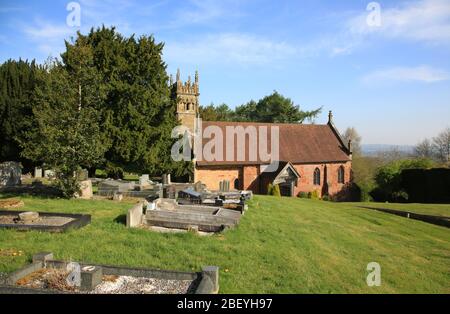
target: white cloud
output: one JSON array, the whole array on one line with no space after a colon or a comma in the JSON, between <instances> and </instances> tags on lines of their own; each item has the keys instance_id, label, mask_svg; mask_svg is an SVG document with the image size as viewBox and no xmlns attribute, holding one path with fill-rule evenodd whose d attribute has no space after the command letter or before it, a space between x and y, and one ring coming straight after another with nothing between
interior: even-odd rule
<instances>
[{"instance_id":1,"label":"white cloud","mask_svg":"<svg viewBox=\"0 0 450 314\"><path fill-rule=\"evenodd\" d=\"M42 41L43 40L61 40L75 33L74 29L69 27L65 24L54 24L38 20L32 25L28 25L23 27L23 32L29 37L34 40Z\"/></svg>"},{"instance_id":2,"label":"white cloud","mask_svg":"<svg viewBox=\"0 0 450 314\"><path fill-rule=\"evenodd\" d=\"M382 83L398 81L401 82L418 82L431 83L448 80L450 79L450 75L448 72L438 69L433 68L429 66L421 65L423 66L411 67L396 67L378 70L368 74L363 78L363 82L371 84L374 83Z\"/></svg>"},{"instance_id":3,"label":"white cloud","mask_svg":"<svg viewBox=\"0 0 450 314\"><path fill-rule=\"evenodd\" d=\"M148 5L144 8L138 7L134 1L128 0L104 0L100 1L96 0L79 0L81 11L81 27L83 31L88 31L92 27L98 27L103 24L107 26L115 26L121 32L126 34L130 33L130 25L127 12L139 12L147 10L151 7L153 8L156 4Z\"/></svg>"},{"instance_id":4,"label":"white cloud","mask_svg":"<svg viewBox=\"0 0 450 314\"><path fill-rule=\"evenodd\" d=\"M226 62L237 63L241 65L259 65L266 64L284 59L295 55L299 50L292 46L284 42L277 42L267 39L245 34L233 33L222 33L224 34L202 36L201 38L193 39L183 42L166 42L164 55L166 59L176 62L182 62L198 64L203 63L218 62L222 63Z\"/></svg>"},{"instance_id":5,"label":"white cloud","mask_svg":"<svg viewBox=\"0 0 450 314\"><path fill-rule=\"evenodd\" d=\"M60 53L65 49L64 40L70 40L71 37L76 35L77 29L67 26L65 22L57 24L44 21L36 18L32 23L26 24L20 23L16 25L28 38L31 44L32 44L42 53L46 56L59 57Z\"/></svg>"},{"instance_id":6,"label":"white cloud","mask_svg":"<svg viewBox=\"0 0 450 314\"><path fill-rule=\"evenodd\" d=\"M450 1L446 0L415 0L417 1L405 2L400 6L393 8L387 8L381 7L381 26L369 26L367 22L368 11L361 14L350 19L347 26L350 33L356 35L364 36L372 34L379 35L389 38L395 38L426 42L436 44L450 44Z\"/></svg>"}]
</instances>

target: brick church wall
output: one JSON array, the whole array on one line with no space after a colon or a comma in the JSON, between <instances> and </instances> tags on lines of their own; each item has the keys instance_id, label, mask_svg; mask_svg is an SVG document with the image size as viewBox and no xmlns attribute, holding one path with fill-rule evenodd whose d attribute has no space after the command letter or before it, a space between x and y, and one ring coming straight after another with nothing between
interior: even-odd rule
<instances>
[{"instance_id":1,"label":"brick church wall","mask_svg":"<svg viewBox=\"0 0 450 314\"><path fill-rule=\"evenodd\" d=\"M206 185L209 190L219 190L219 182L227 179L230 183L230 188L233 188L235 180L237 179L241 182L242 172L242 168L234 166L230 167L223 166L225 167L197 167L195 171L195 182L200 181Z\"/></svg>"},{"instance_id":2,"label":"brick church wall","mask_svg":"<svg viewBox=\"0 0 450 314\"><path fill-rule=\"evenodd\" d=\"M295 197L301 192L307 193L316 190L318 191L320 196L323 196L326 191L324 187L325 179L325 167L327 168L326 175L327 175L328 191L328 195L333 195L339 192L344 187L345 183L350 182L351 178L351 162L344 163L336 163L318 164L294 165L295 168L300 175L299 181L294 191ZM344 184L338 183L338 170L340 166L344 166ZM314 171L317 167L320 171L320 177L321 175L320 185L314 185Z\"/></svg>"},{"instance_id":3,"label":"brick church wall","mask_svg":"<svg viewBox=\"0 0 450 314\"><path fill-rule=\"evenodd\" d=\"M351 179L351 162L343 163L309 164L299 164L293 165L301 177L297 185L294 190L294 196L301 192L310 192L317 190L321 197L325 192L324 184L325 166L327 169L328 195L333 195L339 192ZM230 186L234 187L235 180L239 179L239 189L250 190L257 194L265 194L267 182L260 182L260 175L259 166L215 166L197 167L195 175L196 181L201 181L211 190L218 190L220 181L226 180L230 181ZM320 185L313 185L313 176L315 168L319 168L321 176ZM338 183L338 170L340 166L344 166L344 184Z\"/></svg>"},{"instance_id":4,"label":"brick church wall","mask_svg":"<svg viewBox=\"0 0 450 314\"><path fill-rule=\"evenodd\" d=\"M244 166L243 169L243 182L242 189L245 190L251 190L256 194L260 193L259 188L259 166Z\"/></svg>"}]
</instances>

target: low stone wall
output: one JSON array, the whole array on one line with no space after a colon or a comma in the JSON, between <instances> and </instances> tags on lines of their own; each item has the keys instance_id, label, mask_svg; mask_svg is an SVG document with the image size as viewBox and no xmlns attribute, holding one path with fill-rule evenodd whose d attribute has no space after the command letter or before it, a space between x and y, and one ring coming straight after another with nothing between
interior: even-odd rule
<instances>
[{"instance_id":1,"label":"low stone wall","mask_svg":"<svg viewBox=\"0 0 450 314\"><path fill-rule=\"evenodd\" d=\"M436 216L420 214L404 211L395 210L391 209L379 208L374 207L360 206L362 208L375 210L408 218L418 220L425 222L450 228L450 217Z\"/></svg>"}]
</instances>

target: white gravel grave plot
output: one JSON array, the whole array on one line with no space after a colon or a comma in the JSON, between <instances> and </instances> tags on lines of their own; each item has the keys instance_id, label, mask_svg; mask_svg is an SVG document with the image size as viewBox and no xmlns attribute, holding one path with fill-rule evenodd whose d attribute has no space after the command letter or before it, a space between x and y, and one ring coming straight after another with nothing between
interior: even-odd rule
<instances>
[{"instance_id":1,"label":"white gravel grave plot","mask_svg":"<svg viewBox=\"0 0 450 314\"><path fill-rule=\"evenodd\" d=\"M102 281L102 283L96 286L94 290L90 291L91 294L185 294L187 293L192 282L192 280L170 280L150 278L126 276L119 276L113 281Z\"/></svg>"}]
</instances>

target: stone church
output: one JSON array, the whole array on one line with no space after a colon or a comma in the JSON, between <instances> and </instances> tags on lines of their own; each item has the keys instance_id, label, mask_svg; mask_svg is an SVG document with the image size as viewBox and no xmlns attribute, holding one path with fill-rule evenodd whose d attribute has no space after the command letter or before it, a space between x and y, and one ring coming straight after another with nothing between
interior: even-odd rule
<instances>
[{"instance_id":1,"label":"stone church","mask_svg":"<svg viewBox=\"0 0 450 314\"><path fill-rule=\"evenodd\" d=\"M267 172L267 163L260 160L249 159L249 154L245 153L245 159L237 161L218 161L194 160L194 182L201 181L211 190L219 190L222 182L227 181L231 189L250 190L257 194L266 194L268 184L278 184L283 196L296 196L302 193L316 192L320 198L325 195L333 197L346 194L346 188L352 179L352 157L351 142L345 144L333 122L333 116L330 111L327 124L279 124L265 123L202 121L200 131L210 126L222 129L224 135L227 127L241 126L245 128L249 126L260 127L265 127L277 126L279 131L279 154L278 167L273 171ZM171 76L172 95L177 101L177 117L181 124L186 126L193 134L197 127L196 119L199 114L199 82L198 73L196 72L194 81L189 77L186 82L181 82L179 69L174 83ZM227 148L225 139L223 150ZM249 148L248 140L245 147ZM203 145L206 140L202 140Z\"/></svg>"}]
</instances>

